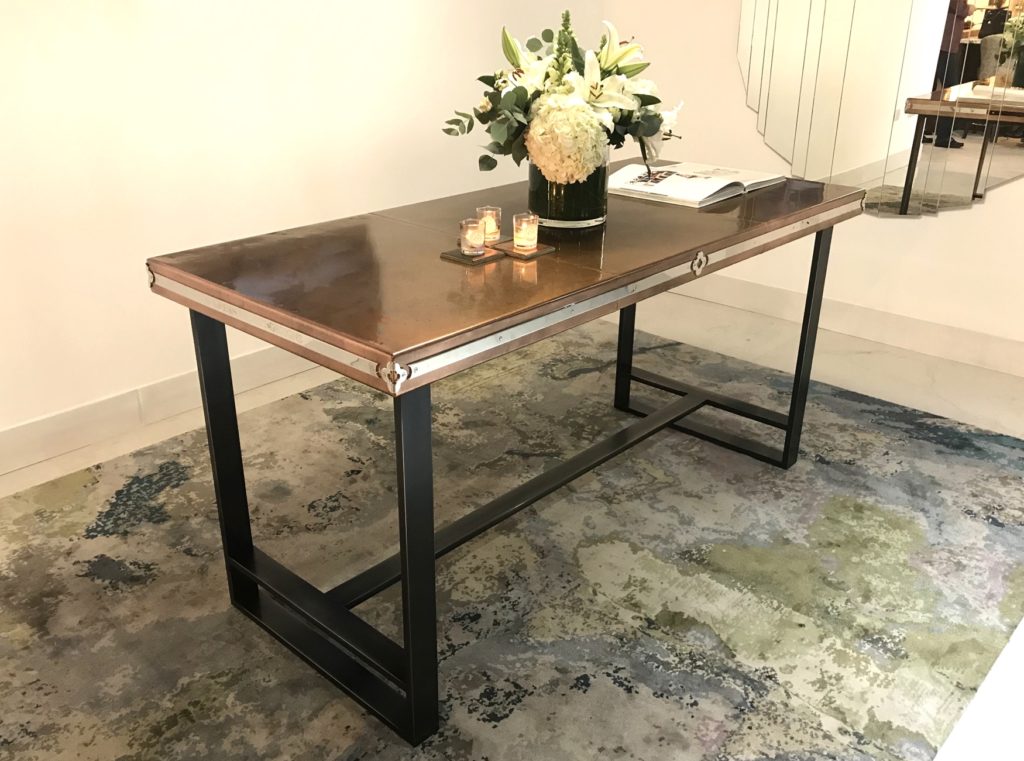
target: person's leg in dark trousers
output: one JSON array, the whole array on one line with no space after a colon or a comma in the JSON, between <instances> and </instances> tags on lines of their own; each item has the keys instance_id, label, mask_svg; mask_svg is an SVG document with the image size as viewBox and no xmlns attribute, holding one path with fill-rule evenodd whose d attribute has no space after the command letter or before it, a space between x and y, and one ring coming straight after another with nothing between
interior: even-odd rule
<instances>
[{"instance_id":1,"label":"person's leg in dark trousers","mask_svg":"<svg viewBox=\"0 0 1024 761\"><path fill-rule=\"evenodd\" d=\"M940 82L942 87L951 87L960 83L960 79L958 67L958 57L952 53L941 51L939 55L936 77L937 82ZM963 145L952 139L952 134L954 123L954 119L950 117L939 117L937 121L935 144L941 147L959 147Z\"/></svg>"}]
</instances>

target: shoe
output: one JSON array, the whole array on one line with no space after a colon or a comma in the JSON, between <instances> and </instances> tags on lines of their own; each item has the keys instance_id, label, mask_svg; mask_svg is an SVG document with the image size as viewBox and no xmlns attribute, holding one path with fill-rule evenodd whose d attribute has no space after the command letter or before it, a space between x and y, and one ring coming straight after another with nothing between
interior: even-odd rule
<instances>
[{"instance_id":1,"label":"shoe","mask_svg":"<svg viewBox=\"0 0 1024 761\"><path fill-rule=\"evenodd\" d=\"M922 139L922 143L926 144L930 144L932 143L934 139L934 135L924 135Z\"/></svg>"},{"instance_id":2,"label":"shoe","mask_svg":"<svg viewBox=\"0 0 1024 761\"><path fill-rule=\"evenodd\" d=\"M950 138L948 142L936 142L934 146L940 148L944 148L959 149L964 147L964 143L958 141L954 139Z\"/></svg>"}]
</instances>

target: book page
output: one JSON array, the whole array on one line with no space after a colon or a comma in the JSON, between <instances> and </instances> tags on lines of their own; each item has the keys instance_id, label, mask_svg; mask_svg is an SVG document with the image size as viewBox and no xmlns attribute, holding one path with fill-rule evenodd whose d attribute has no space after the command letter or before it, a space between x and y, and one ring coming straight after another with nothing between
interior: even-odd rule
<instances>
[{"instance_id":1,"label":"book page","mask_svg":"<svg viewBox=\"0 0 1024 761\"><path fill-rule=\"evenodd\" d=\"M734 182L733 178L726 176L718 176L679 172L675 165L653 169L649 175L643 164L624 168L615 173L610 182L610 189L645 196L664 197L696 206L709 197L715 195Z\"/></svg>"}]
</instances>

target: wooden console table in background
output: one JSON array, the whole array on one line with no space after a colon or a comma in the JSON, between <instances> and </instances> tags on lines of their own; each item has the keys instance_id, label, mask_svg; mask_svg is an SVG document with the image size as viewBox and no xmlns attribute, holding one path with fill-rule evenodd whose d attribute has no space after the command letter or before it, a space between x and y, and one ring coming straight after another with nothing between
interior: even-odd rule
<instances>
[{"instance_id":1,"label":"wooden console table in background","mask_svg":"<svg viewBox=\"0 0 1024 761\"><path fill-rule=\"evenodd\" d=\"M603 462L665 428L682 431L787 469L797 458L833 225L862 213L864 191L794 179L700 210L612 196L607 225L586 231L541 232L541 241L557 244L559 251L527 263L505 259L486 265L488 288L467 286L467 268L439 259L439 252L452 247L458 221L483 204L518 210L527 204L525 182L149 259L153 291L190 308L231 601L234 605L414 745L437 731L439 718L435 593L436 559ZM253 545L224 325L247 332L393 397L398 486L399 552L324 593ZM437 530L434 522L430 387L446 377L616 310L620 316L613 404L631 423L562 463ZM635 305L649 297L813 233L815 242L791 402L786 412L765 408L632 367ZM403 639L395 643L351 609L396 582L402 585ZM725 410L785 432L781 449L686 419L703 406ZM630 400L633 382L672 392L675 401L655 410ZM532 268L529 279L516 269Z\"/></svg>"}]
</instances>

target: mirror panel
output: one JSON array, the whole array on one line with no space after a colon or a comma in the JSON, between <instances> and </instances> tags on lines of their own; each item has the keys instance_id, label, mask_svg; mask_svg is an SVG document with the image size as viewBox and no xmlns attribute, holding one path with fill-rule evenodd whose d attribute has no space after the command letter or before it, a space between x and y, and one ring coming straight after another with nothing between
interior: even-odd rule
<instances>
[{"instance_id":1,"label":"mirror panel","mask_svg":"<svg viewBox=\"0 0 1024 761\"><path fill-rule=\"evenodd\" d=\"M769 146L788 161L793 162L794 147L801 97L801 88L805 60L809 56L808 33L811 5L805 0L776 0L776 20L769 79L768 97L765 112L764 140Z\"/></svg>"}]
</instances>

